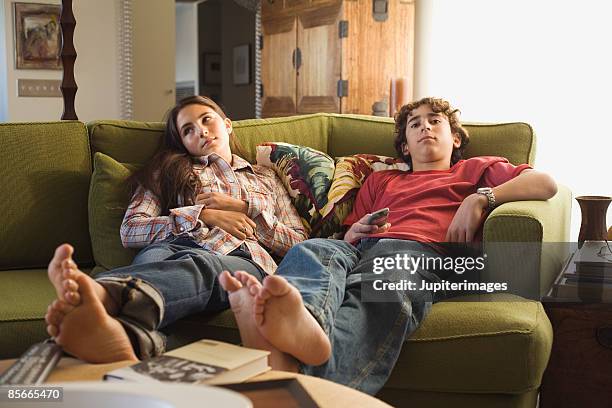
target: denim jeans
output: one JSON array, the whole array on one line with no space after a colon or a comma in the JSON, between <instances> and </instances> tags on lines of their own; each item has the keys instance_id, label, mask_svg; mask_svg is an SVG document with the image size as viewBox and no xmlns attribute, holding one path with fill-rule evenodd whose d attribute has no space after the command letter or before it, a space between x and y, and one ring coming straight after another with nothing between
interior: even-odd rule
<instances>
[{"instance_id":1,"label":"denim jeans","mask_svg":"<svg viewBox=\"0 0 612 408\"><path fill-rule=\"evenodd\" d=\"M440 256L428 247L417 242L391 239L365 239L356 247L343 241L324 239L311 239L294 246L286 255L276 273L285 278L300 291L306 308L315 317L330 339L332 346L332 357L321 366L301 366L300 370L306 374L321 377L372 394L378 392L386 382L398 358L405 339L413 333L429 312L433 300L431 293L392 291L387 292L385 302L363 302L361 298L363 280L367 275L372 276L374 258L387 256L392 257L398 254ZM436 274L420 269L411 278L420 286L420 280L440 282Z\"/></svg>"},{"instance_id":2,"label":"denim jeans","mask_svg":"<svg viewBox=\"0 0 612 408\"><path fill-rule=\"evenodd\" d=\"M241 250L236 250L226 256L205 250L191 239L179 237L149 245L139 252L131 265L98 274L96 279L129 277L139 279L157 291L163 299L162 313L163 317L158 327L146 329L160 329L188 315L203 312L217 312L230 308L227 292L219 285L218 278L222 271L227 270L232 273L238 270L243 270L255 276L261 281L266 274L250 258L249 254Z\"/></svg>"}]
</instances>

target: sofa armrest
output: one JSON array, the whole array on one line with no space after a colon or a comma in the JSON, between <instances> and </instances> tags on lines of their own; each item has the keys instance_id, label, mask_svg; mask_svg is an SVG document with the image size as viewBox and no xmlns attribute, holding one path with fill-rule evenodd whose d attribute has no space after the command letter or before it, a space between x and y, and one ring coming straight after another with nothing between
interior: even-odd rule
<instances>
[{"instance_id":1,"label":"sofa armrest","mask_svg":"<svg viewBox=\"0 0 612 408\"><path fill-rule=\"evenodd\" d=\"M571 200L571 191L566 187L559 184L557 195L546 201L524 201L512 202L501 205L490 214L485 222L483 230L483 239L485 250L494 247L498 249L508 247L508 253L515 256L505 256L503 269L505 279L509 275L516 276L517 274L539 276L539 295L545 295L560 271L569 253L570 247L569 242ZM509 248L513 245L504 243L517 243L514 248Z\"/></svg>"}]
</instances>

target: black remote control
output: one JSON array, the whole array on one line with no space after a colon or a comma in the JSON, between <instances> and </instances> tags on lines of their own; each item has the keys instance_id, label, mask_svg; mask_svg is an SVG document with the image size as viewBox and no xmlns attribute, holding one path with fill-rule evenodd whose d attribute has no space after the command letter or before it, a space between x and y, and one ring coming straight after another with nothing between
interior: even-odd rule
<instances>
[{"instance_id":1,"label":"black remote control","mask_svg":"<svg viewBox=\"0 0 612 408\"><path fill-rule=\"evenodd\" d=\"M46 342L37 343L33 345L12 365L0 377L0 385L36 385L40 384L47 378L62 356L63 351L61 347L51 341L44 341Z\"/></svg>"}]
</instances>

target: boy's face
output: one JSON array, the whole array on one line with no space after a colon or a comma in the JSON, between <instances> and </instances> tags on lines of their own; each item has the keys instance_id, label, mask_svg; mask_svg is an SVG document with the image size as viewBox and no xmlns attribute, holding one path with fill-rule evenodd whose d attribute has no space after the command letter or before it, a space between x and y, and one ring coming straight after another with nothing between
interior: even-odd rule
<instances>
[{"instance_id":1,"label":"boy's face","mask_svg":"<svg viewBox=\"0 0 612 408\"><path fill-rule=\"evenodd\" d=\"M458 148L461 144L460 135L452 133L449 121L444 114L434 112L429 105L422 105L417 108L407 117L406 136L406 141L404 147L404 153L411 156L414 171L427 170L446 170L450 168L450 160L454 146Z\"/></svg>"}]
</instances>

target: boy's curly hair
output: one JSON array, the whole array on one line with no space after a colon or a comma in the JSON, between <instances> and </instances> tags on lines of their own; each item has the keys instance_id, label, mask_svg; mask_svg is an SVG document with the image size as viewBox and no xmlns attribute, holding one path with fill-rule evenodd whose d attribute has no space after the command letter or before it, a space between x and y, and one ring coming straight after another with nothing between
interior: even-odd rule
<instances>
[{"instance_id":1,"label":"boy's curly hair","mask_svg":"<svg viewBox=\"0 0 612 408\"><path fill-rule=\"evenodd\" d=\"M453 148L450 165L453 165L462 159L463 152L466 146L469 142L469 135L467 131L461 124L459 118L460 111L452 107L449 102L440 98L430 97L426 97L402 106L395 116L394 146L399 157L405 162L412 167L412 161L410 155L405 155L403 151L403 147L406 142L406 131L407 119L414 110L423 105L429 105L433 112L442 114L448 118L452 134L457 133L461 139L461 145L457 148Z\"/></svg>"}]
</instances>

